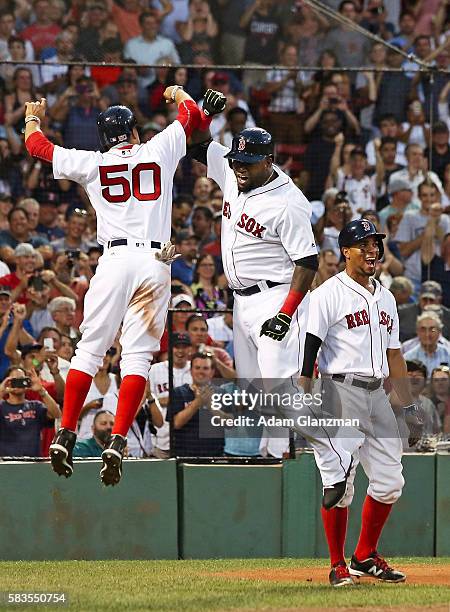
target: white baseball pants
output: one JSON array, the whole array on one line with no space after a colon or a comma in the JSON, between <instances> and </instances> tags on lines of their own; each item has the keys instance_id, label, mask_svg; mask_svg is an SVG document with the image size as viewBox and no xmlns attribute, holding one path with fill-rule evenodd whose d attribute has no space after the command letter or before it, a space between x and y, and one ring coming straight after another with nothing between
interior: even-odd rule
<instances>
[{"instance_id":1,"label":"white baseball pants","mask_svg":"<svg viewBox=\"0 0 450 612\"><path fill-rule=\"evenodd\" d=\"M160 339L164 330L170 294L170 266L158 261L154 257L156 250L151 248L144 242L142 247L128 245L116 246L106 250L99 260L97 269L85 297L84 308L84 318L80 328L82 335L71 363L71 367L94 376L102 362L105 352L109 349L122 325L120 341L122 347L121 364L121 377L132 374L147 378L153 353L159 350Z\"/></svg>"}]
</instances>

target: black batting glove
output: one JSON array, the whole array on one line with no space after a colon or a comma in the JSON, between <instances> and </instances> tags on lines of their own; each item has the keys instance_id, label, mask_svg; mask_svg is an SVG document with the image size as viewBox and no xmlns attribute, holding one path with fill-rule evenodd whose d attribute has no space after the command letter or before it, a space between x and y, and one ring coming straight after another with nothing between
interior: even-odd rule
<instances>
[{"instance_id":1,"label":"black batting glove","mask_svg":"<svg viewBox=\"0 0 450 612\"><path fill-rule=\"evenodd\" d=\"M264 335L269 337L275 340L280 341L284 339L289 330L292 318L288 315L284 313L279 312L276 316L264 322L261 328L260 336Z\"/></svg>"},{"instance_id":2,"label":"black batting glove","mask_svg":"<svg viewBox=\"0 0 450 612\"><path fill-rule=\"evenodd\" d=\"M414 446L419 440L422 437L424 424L421 418L418 406L416 404L412 404L404 408L405 414L405 421L409 431L408 443L410 447Z\"/></svg>"},{"instance_id":3,"label":"black batting glove","mask_svg":"<svg viewBox=\"0 0 450 612\"><path fill-rule=\"evenodd\" d=\"M208 116L212 116L221 113L225 109L226 103L226 97L220 92L210 89L208 89L205 93L202 106L204 114Z\"/></svg>"}]
</instances>

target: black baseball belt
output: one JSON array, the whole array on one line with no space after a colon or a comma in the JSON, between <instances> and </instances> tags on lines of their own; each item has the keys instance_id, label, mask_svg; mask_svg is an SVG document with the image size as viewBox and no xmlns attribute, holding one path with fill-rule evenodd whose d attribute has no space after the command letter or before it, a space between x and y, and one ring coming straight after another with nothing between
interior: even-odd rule
<instances>
[{"instance_id":1,"label":"black baseball belt","mask_svg":"<svg viewBox=\"0 0 450 612\"><path fill-rule=\"evenodd\" d=\"M255 285L242 289L234 289L233 292L241 296L248 296L253 295L260 292L264 290L257 285ZM268 288L270 288L287 283L275 282L268 280L266 281L262 281L266 283Z\"/></svg>"},{"instance_id":2,"label":"black baseball belt","mask_svg":"<svg viewBox=\"0 0 450 612\"><path fill-rule=\"evenodd\" d=\"M139 240L135 240L135 241L126 239L122 238L124 239L115 239L107 242L107 248L109 248L117 246L124 246L130 243L131 245L134 241L138 247L140 243ZM162 245L161 242L154 241L150 241L150 246L151 248L160 249Z\"/></svg>"},{"instance_id":3,"label":"black baseball belt","mask_svg":"<svg viewBox=\"0 0 450 612\"><path fill-rule=\"evenodd\" d=\"M368 391L374 391L381 387L382 383L383 383L383 379L377 379L370 381L365 381L357 378L353 378L350 384L353 386L364 389ZM347 377L343 374L334 374L330 377L334 380L340 382L345 382Z\"/></svg>"}]
</instances>

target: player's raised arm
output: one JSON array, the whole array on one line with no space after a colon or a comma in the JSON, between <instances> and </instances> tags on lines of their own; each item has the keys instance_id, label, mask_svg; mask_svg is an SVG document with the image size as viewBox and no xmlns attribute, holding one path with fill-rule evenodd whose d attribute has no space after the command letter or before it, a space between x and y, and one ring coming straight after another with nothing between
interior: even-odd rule
<instances>
[{"instance_id":1,"label":"player's raised arm","mask_svg":"<svg viewBox=\"0 0 450 612\"><path fill-rule=\"evenodd\" d=\"M203 107L200 111L200 120L198 125L192 134L191 145L189 149L188 155L207 166L207 149L212 140L210 130L210 125L214 115L219 114L225 109L226 103L226 97L220 92L208 88L204 96L203 103Z\"/></svg>"},{"instance_id":2,"label":"player's raised arm","mask_svg":"<svg viewBox=\"0 0 450 612\"><path fill-rule=\"evenodd\" d=\"M178 85L173 85L166 88L163 95L167 104L175 103L178 109L178 113L176 119L182 126L186 134L186 138L190 138L194 130L199 126L201 119L201 114L200 110L195 102L189 94L183 90L182 86Z\"/></svg>"},{"instance_id":3,"label":"player's raised arm","mask_svg":"<svg viewBox=\"0 0 450 612\"><path fill-rule=\"evenodd\" d=\"M26 147L30 155L45 161L51 163L53 158L54 144L50 142L42 132L40 128L40 123L45 117L47 107L47 103L45 97L38 101L25 103L25 141Z\"/></svg>"}]
</instances>

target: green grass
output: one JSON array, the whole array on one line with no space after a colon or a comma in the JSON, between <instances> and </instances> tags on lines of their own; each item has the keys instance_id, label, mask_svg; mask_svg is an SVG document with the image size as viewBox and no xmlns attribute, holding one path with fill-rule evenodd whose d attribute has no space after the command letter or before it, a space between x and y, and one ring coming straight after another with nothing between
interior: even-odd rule
<instances>
[{"instance_id":1,"label":"green grass","mask_svg":"<svg viewBox=\"0 0 450 612\"><path fill-rule=\"evenodd\" d=\"M209 575L215 572L264 568L275 569L324 566L325 560L261 559L255 560L163 561L81 561L59 562L0 562L0 591L41 592L65 591L69 598L69 606L44 609L66 609L92 612L100 610L115 611L133 611L144 610L190 612L242 609L251 610L301 609L308 607L326 608L351 606L365 608L376 606L385 609L392 606L413 606L417 611L423 606L448 604L450 600L450 586L428 585L420 586L406 585L386 585L374 582L339 590L324 584L301 582L272 582L264 580L242 580ZM392 560L394 565L407 571L410 563L437 565L450 565L450 558L431 559L418 558ZM40 610L42 606L19 609ZM18 607L0 608L11 610Z\"/></svg>"}]
</instances>

